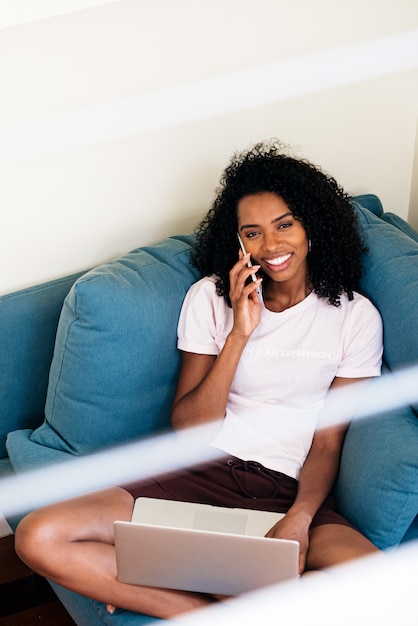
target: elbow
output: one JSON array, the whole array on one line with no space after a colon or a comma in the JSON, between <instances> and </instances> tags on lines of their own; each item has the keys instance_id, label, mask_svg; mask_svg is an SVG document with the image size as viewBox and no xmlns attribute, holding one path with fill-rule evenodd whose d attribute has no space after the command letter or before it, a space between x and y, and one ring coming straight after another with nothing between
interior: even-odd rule
<instances>
[{"instance_id":1,"label":"elbow","mask_svg":"<svg viewBox=\"0 0 418 626\"><path fill-rule=\"evenodd\" d=\"M171 425L174 430L179 430L188 426L187 421L181 410L179 410L178 403L174 403L172 407L171 413L170 420Z\"/></svg>"}]
</instances>

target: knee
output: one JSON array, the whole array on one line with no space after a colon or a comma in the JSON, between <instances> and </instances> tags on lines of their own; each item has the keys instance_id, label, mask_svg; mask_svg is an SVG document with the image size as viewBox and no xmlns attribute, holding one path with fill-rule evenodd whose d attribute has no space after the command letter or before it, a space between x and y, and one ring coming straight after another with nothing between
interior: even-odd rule
<instances>
[{"instance_id":1,"label":"knee","mask_svg":"<svg viewBox=\"0 0 418 626\"><path fill-rule=\"evenodd\" d=\"M26 516L18 525L15 534L15 550L20 559L36 572L43 573L43 556L46 554L52 555L53 551L52 545L54 540L54 534L53 530L50 526L47 516L44 516L42 512L35 511Z\"/></svg>"},{"instance_id":2,"label":"knee","mask_svg":"<svg viewBox=\"0 0 418 626\"><path fill-rule=\"evenodd\" d=\"M310 545L307 557L307 570L313 570L324 569L379 552L379 551L367 538L351 527L334 524L327 524L315 528L311 532Z\"/></svg>"}]
</instances>

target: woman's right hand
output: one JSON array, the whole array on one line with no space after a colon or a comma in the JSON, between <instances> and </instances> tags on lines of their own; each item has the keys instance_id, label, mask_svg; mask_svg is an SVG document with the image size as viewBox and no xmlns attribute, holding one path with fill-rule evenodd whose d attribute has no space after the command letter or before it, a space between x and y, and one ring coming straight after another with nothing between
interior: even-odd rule
<instances>
[{"instance_id":1,"label":"woman's right hand","mask_svg":"<svg viewBox=\"0 0 418 626\"><path fill-rule=\"evenodd\" d=\"M224 418L232 383L245 346L250 336L259 323L261 315L261 306L255 289L261 284L261 280L245 284L252 272L257 271L258 266L248 268L249 255L243 256L241 252L239 259L230 272L230 295L234 316L233 328L226 338L225 344L218 355L197 354L183 351L179 377L171 415L171 421L174 428L179 429Z\"/></svg>"},{"instance_id":2,"label":"woman's right hand","mask_svg":"<svg viewBox=\"0 0 418 626\"><path fill-rule=\"evenodd\" d=\"M229 294L234 314L234 325L231 332L239 334L243 337L248 338L259 324L261 316L261 305L257 295L256 289L261 287L262 278L258 278L256 282L252 281L246 284L251 274L257 271L260 266L256 265L249 268L247 264L250 259L250 254L244 255L240 252L240 257L229 273L230 283L230 289Z\"/></svg>"}]
</instances>

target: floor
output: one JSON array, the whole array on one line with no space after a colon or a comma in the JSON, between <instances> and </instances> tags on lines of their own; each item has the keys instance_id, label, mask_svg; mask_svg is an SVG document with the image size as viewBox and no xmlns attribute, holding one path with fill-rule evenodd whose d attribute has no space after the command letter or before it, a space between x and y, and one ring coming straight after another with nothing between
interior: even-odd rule
<instances>
[{"instance_id":1,"label":"floor","mask_svg":"<svg viewBox=\"0 0 418 626\"><path fill-rule=\"evenodd\" d=\"M36 625L51 626L76 626L74 622L56 596L46 580L32 572L19 560L14 550L14 538L12 534L0 538L0 626L32 626Z\"/></svg>"}]
</instances>

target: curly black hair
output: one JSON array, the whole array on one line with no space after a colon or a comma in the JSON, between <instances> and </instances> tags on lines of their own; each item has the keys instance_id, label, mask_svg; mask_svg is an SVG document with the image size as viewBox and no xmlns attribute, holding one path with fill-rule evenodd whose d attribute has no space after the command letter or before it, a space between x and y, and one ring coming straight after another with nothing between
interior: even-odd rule
<instances>
[{"instance_id":1,"label":"curly black hair","mask_svg":"<svg viewBox=\"0 0 418 626\"><path fill-rule=\"evenodd\" d=\"M247 151L234 154L228 166L223 173L214 203L196 230L196 241L191 259L192 265L198 269L202 276L216 275L216 288L218 295L223 296L229 305L229 271L237 261L239 245L237 239L238 216L237 209L239 201L247 195L273 191L285 201L296 219L300 220L311 242L311 250L308 255L308 263L310 284L318 297L327 299L331 305L340 306L340 296L344 291L352 300L354 291L358 290L360 278L363 272L362 257L366 247L361 237L355 211L349 195L339 186L335 179L307 160L294 158L286 154L283 145L276 140L256 144Z\"/></svg>"}]
</instances>

